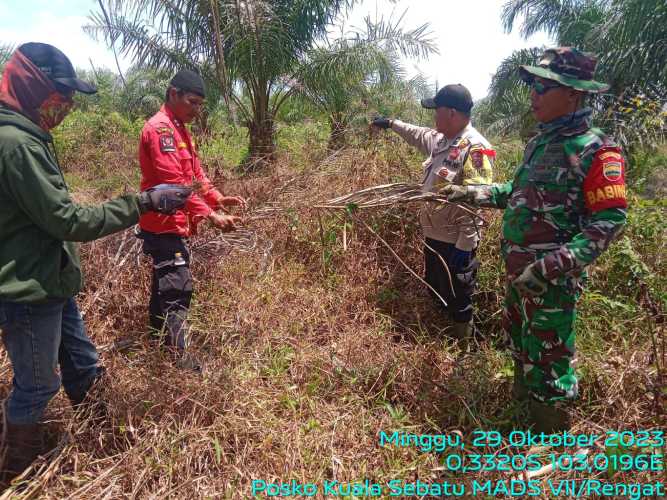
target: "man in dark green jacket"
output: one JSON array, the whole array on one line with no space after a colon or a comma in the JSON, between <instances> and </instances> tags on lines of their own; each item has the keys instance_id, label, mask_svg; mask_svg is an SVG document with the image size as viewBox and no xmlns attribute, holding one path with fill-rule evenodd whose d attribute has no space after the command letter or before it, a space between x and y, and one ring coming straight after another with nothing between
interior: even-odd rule
<instances>
[{"instance_id":1,"label":"man in dark green jacket","mask_svg":"<svg viewBox=\"0 0 667 500\"><path fill-rule=\"evenodd\" d=\"M94 87L78 79L70 62L62 52L48 44L28 43L19 47L5 67L0 84L0 331L14 371L13 387L4 407L6 446L5 462L0 469L0 486L4 485L28 466L42 450L40 420L46 406L62 385L74 405L81 404L93 383L102 373L95 347L87 336L74 297L81 289L82 279L76 242L93 240L127 228L137 223L140 214L150 210L168 213L182 207L191 190L182 186L163 185L139 194L128 194L95 207L84 207L72 202L57 160L49 130L59 125L72 108L74 91L91 94L97 91Z\"/></svg>"}]
</instances>

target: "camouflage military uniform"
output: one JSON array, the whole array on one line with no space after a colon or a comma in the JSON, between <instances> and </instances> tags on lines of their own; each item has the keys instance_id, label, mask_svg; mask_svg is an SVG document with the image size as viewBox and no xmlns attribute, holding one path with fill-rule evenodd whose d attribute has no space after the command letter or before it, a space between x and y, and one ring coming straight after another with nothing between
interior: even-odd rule
<instances>
[{"instance_id":1,"label":"camouflage military uniform","mask_svg":"<svg viewBox=\"0 0 667 500\"><path fill-rule=\"evenodd\" d=\"M504 208L501 248L508 278L504 308L504 327L509 336L510 347L519 365L523 366L524 382L531 396L539 401L550 403L577 397L577 380L574 369L576 304L586 277L586 266L592 263L618 234L626 219L626 203L624 179L624 161L618 146L597 129L591 128L589 123L590 109L584 109L540 127L540 134L527 144L522 162L510 183L473 187L476 204L489 207ZM532 263L547 282L546 291L538 296L522 296L510 283Z\"/></svg>"}]
</instances>

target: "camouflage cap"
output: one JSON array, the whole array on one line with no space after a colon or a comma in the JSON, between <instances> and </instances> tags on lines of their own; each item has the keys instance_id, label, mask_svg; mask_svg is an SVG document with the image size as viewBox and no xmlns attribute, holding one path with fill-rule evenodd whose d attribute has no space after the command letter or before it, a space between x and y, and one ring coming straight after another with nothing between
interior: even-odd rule
<instances>
[{"instance_id":1,"label":"camouflage cap","mask_svg":"<svg viewBox=\"0 0 667 500\"><path fill-rule=\"evenodd\" d=\"M572 47L558 47L546 50L540 59L537 66L520 66L519 72L521 79L528 83L536 76L547 79L553 80L563 85L577 90L594 93L604 92L609 89L609 85L593 80L593 76L597 65L597 59L593 54L582 52Z\"/></svg>"}]
</instances>

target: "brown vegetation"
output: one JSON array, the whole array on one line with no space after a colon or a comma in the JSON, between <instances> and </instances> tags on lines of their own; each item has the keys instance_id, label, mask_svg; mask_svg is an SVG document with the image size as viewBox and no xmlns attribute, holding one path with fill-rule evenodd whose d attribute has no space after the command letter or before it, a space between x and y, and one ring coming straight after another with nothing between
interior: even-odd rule
<instances>
[{"instance_id":1,"label":"brown vegetation","mask_svg":"<svg viewBox=\"0 0 667 500\"><path fill-rule=\"evenodd\" d=\"M257 234L256 246L250 251L197 252L196 247L219 236L208 228L193 240L196 293L192 315L192 350L205 361L204 377L177 370L146 332L149 266L129 232L82 246L86 286L79 300L91 336L103 351L101 356L112 377L104 392L111 416L100 425L73 413L62 393L51 404L46 415L56 449L34 465L23 485L3 496L21 498L249 498L251 480L315 482L333 479L341 481L470 481L514 477L510 472L456 474L442 470L442 455L378 444L378 432L461 433L467 441L475 429L496 429L506 433L518 425L521 409L511 400L511 361L502 348L499 319L503 276L497 249L499 214L488 213L490 224L480 252L484 269L477 297L478 323L486 337L467 355L446 337L447 325L422 287L373 235L342 213L312 208L323 201L364 187L417 178L418 166L404 146L384 138L367 149L349 149L324 158L310 157L307 168L298 170L281 160L268 172L225 182L225 191L247 196L251 202L247 226ZM603 434L606 429L633 430L664 427L664 415L651 390L657 381L645 310L624 324L624 330L603 330L597 302L583 303L581 328L593 334L583 336L580 361L584 377L574 432ZM421 256L415 206L358 213L414 269L421 273ZM614 482L655 481L655 474L618 472ZM9 391L11 369L3 351L0 366L2 395ZM561 473L543 476L564 478L606 477L606 473ZM88 201L108 193L76 188ZM128 163L113 168L132 179L136 174ZM604 287L605 275L594 273L592 290ZM526 453L529 447L504 449L508 453ZM499 448L476 451L495 454ZM604 453L604 446L591 452Z\"/></svg>"}]
</instances>

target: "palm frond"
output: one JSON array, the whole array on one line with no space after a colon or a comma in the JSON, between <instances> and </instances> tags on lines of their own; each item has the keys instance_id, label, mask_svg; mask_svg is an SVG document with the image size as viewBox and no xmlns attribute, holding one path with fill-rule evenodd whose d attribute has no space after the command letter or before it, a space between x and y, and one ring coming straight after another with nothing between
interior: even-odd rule
<instances>
[{"instance_id":1,"label":"palm frond","mask_svg":"<svg viewBox=\"0 0 667 500\"><path fill-rule=\"evenodd\" d=\"M515 51L501 62L496 71L492 77L489 89L490 96L494 98L501 98L507 92L513 90L516 85L520 84L519 69L520 65L534 65L543 51L544 47L533 47L535 48L523 49Z\"/></svg>"},{"instance_id":2,"label":"palm frond","mask_svg":"<svg viewBox=\"0 0 667 500\"><path fill-rule=\"evenodd\" d=\"M15 48L12 44L0 43L0 71L4 70L4 66L10 58L14 52Z\"/></svg>"}]
</instances>

